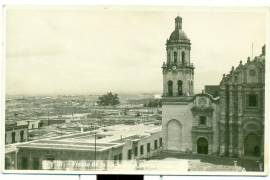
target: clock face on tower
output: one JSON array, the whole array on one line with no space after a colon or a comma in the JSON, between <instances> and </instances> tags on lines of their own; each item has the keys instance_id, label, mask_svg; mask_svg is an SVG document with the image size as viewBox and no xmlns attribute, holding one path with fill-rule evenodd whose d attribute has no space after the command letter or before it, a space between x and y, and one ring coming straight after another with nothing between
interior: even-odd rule
<instances>
[{"instance_id":1,"label":"clock face on tower","mask_svg":"<svg viewBox=\"0 0 270 180\"><path fill-rule=\"evenodd\" d=\"M173 66L172 69L175 70L176 70L176 66Z\"/></svg>"}]
</instances>

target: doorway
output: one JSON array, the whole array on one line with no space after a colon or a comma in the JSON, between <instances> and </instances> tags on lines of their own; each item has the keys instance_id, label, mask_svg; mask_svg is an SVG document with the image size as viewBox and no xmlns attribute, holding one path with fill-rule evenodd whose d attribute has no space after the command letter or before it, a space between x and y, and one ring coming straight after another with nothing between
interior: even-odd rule
<instances>
[{"instance_id":1,"label":"doorway","mask_svg":"<svg viewBox=\"0 0 270 180\"><path fill-rule=\"evenodd\" d=\"M258 135L254 134L248 134L245 139L244 146L244 155L246 156L250 156L259 157L260 155L261 148L260 147L260 143L261 141Z\"/></svg>"},{"instance_id":2,"label":"doorway","mask_svg":"<svg viewBox=\"0 0 270 180\"><path fill-rule=\"evenodd\" d=\"M200 154L208 154L208 141L204 138L199 138L197 141L197 153Z\"/></svg>"}]
</instances>

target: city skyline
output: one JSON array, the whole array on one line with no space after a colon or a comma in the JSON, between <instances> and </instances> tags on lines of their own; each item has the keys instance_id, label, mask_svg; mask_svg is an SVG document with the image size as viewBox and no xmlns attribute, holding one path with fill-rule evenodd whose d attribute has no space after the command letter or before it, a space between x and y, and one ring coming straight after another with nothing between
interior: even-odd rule
<instances>
[{"instance_id":1,"label":"city skyline","mask_svg":"<svg viewBox=\"0 0 270 180\"><path fill-rule=\"evenodd\" d=\"M4 118L3 123L4 151L3 172L20 173L31 172L58 173L95 173L104 174L118 172L130 174L207 175L214 173L218 175L248 175L261 176L267 174L268 153L266 145L268 141L265 108L267 87L266 68L266 30L269 8L169 7L119 7L31 6L5 6L4 54L7 60L3 62L6 80Z\"/></svg>"},{"instance_id":2,"label":"city skyline","mask_svg":"<svg viewBox=\"0 0 270 180\"><path fill-rule=\"evenodd\" d=\"M179 14L183 19L183 29L191 41L191 61L195 67L195 77L194 82L195 92L200 92L205 85L216 85L221 81L223 73L229 72L232 66L237 67L240 60L246 63L246 58L252 55L252 42L254 46L253 56L260 55L261 48L265 43L265 12L263 8L258 8L252 11L243 9L230 10L225 8L220 11L193 11L187 8L171 9L160 11L154 9L148 10L118 11L112 8L106 8L102 10L94 11L89 8L56 8L50 9L40 8L8 8L6 12L6 94L12 95L83 94L103 94L109 91L116 93L162 93L162 64L166 59L165 43L174 27L174 18ZM218 63L213 65L213 61Z\"/></svg>"}]
</instances>

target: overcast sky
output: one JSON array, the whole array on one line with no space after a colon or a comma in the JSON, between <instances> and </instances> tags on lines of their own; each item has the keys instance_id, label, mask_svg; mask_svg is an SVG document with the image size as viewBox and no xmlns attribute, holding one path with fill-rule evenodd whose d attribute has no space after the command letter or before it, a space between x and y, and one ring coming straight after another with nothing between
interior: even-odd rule
<instances>
[{"instance_id":1,"label":"overcast sky","mask_svg":"<svg viewBox=\"0 0 270 180\"><path fill-rule=\"evenodd\" d=\"M183 19L183 29L191 41L191 61L195 66L195 91L200 92L205 85L219 84L223 73L228 73L232 66L237 66L240 60L246 61L247 56L252 56L252 42L254 46L254 55L260 55L262 46L265 42L265 9L244 9L198 8L194 9L188 8L134 8L130 9L120 8L70 8L47 8L9 8L6 12L6 94L24 94L28 95L45 94L101 94L110 90L117 93L162 93L162 72L161 67L166 55L165 43L174 29L174 18L179 14Z\"/></svg>"}]
</instances>

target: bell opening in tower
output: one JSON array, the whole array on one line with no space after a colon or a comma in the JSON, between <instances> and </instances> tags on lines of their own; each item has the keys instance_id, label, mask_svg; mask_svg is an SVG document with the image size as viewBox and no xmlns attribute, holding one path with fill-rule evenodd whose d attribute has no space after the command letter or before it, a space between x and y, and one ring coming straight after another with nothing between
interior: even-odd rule
<instances>
[{"instance_id":1,"label":"bell opening in tower","mask_svg":"<svg viewBox=\"0 0 270 180\"><path fill-rule=\"evenodd\" d=\"M173 96L173 83L170 79L170 81L168 81L168 96Z\"/></svg>"},{"instance_id":2,"label":"bell opening in tower","mask_svg":"<svg viewBox=\"0 0 270 180\"><path fill-rule=\"evenodd\" d=\"M174 64L177 64L177 52L174 52Z\"/></svg>"},{"instance_id":3,"label":"bell opening in tower","mask_svg":"<svg viewBox=\"0 0 270 180\"><path fill-rule=\"evenodd\" d=\"M181 55L182 60L182 64L185 64L185 52L183 51Z\"/></svg>"}]
</instances>

